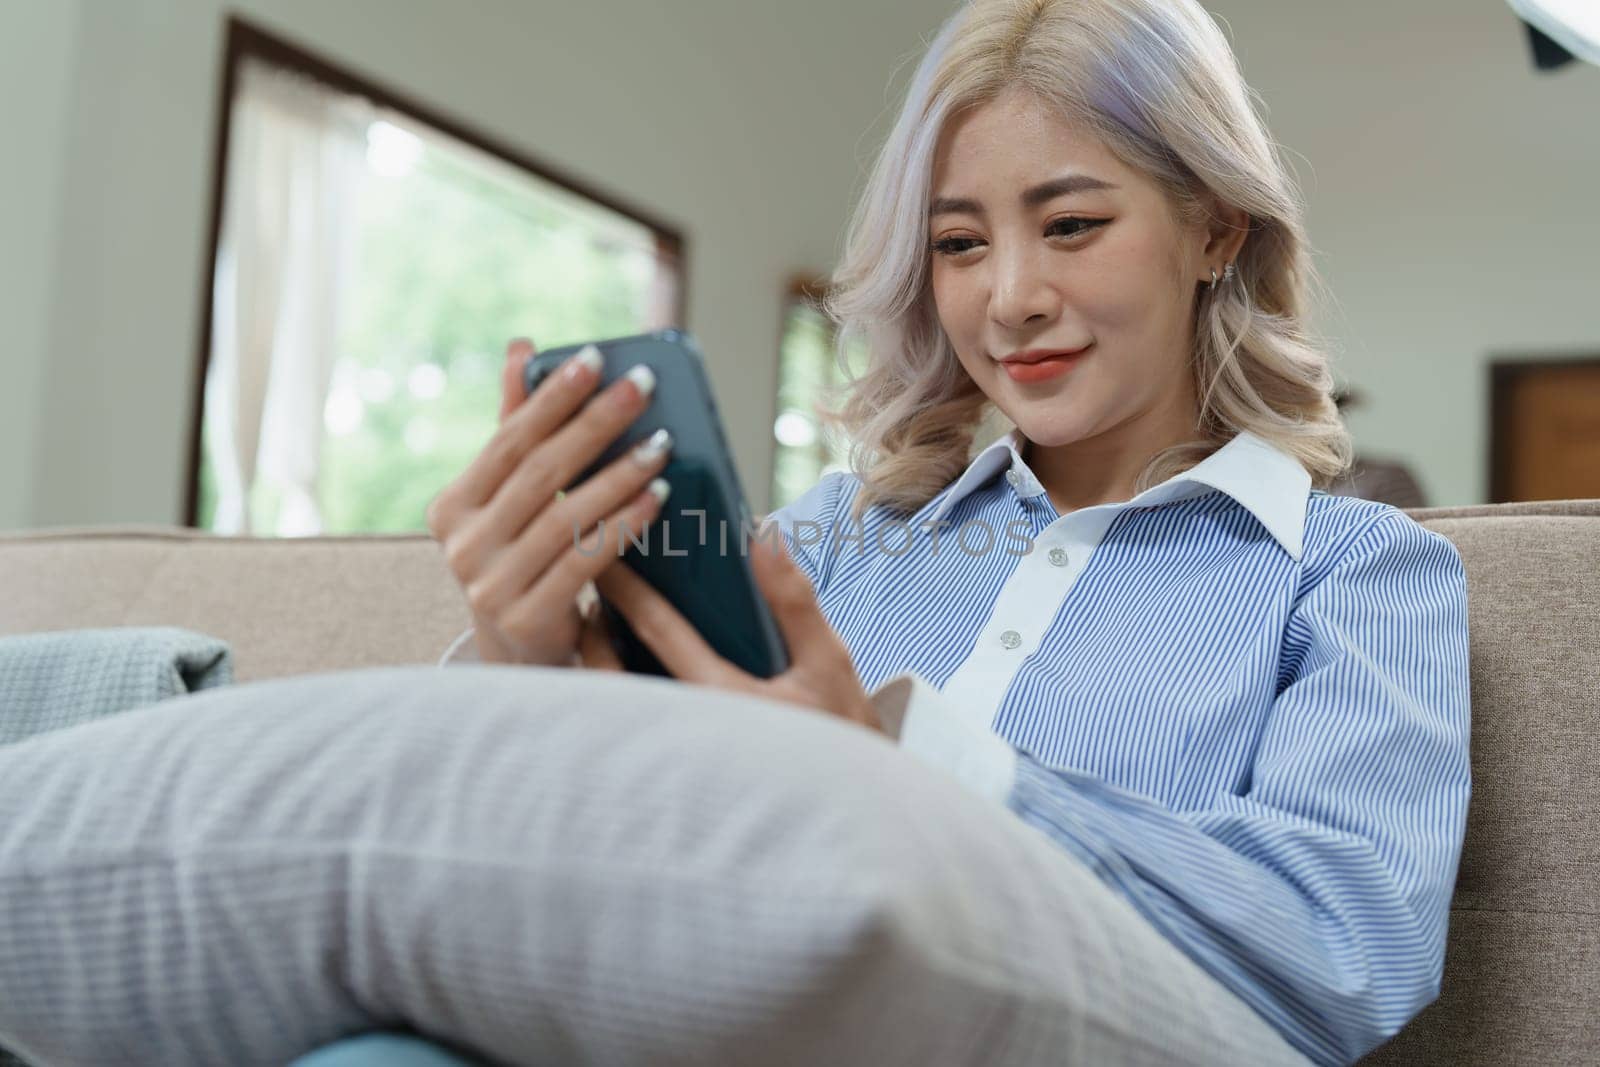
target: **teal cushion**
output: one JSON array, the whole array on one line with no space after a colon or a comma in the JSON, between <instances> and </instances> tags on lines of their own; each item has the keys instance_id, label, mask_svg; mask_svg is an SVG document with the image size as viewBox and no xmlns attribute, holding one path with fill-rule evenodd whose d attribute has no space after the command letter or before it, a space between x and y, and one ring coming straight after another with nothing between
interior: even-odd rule
<instances>
[{"instance_id":1,"label":"teal cushion","mask_svg":"<svg viewBox=\"0 0 1600 1067\"><path fill-rule=\"evenodd\" d=\"M480 1067L482 1061L466 1059L430 1041L405 1034L376 1032L338 1041L293 1060L289 1067Z\"/></svg>"}]
</instances>

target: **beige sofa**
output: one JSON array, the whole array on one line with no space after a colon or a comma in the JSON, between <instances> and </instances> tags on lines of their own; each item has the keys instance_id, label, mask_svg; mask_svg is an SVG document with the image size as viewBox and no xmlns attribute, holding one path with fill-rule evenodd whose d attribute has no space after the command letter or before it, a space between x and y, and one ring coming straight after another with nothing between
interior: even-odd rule
<instances>
[{"instance_id":1,"label":"beige sofa","mask_svg":"<svg viewBox=\"0 0 1600 1067\"><path fill-rule=\"evenodd\" d=\"M1410 1027L1364 1062L1394 1064L1600 1063L1600 581L1600 500L1415 511L1417 519L1451 538L1461 551L1469 577L1473 664L1473 793L1466 843L1453 908L1443 993ZM123 625L178 624L231 642L238 681L351 667L433 662L469 621L463 601L432 541L419 535L285 540L216 537L181 528L123 527L0 534L0 633Z\"/></svg>"}]
</instances>

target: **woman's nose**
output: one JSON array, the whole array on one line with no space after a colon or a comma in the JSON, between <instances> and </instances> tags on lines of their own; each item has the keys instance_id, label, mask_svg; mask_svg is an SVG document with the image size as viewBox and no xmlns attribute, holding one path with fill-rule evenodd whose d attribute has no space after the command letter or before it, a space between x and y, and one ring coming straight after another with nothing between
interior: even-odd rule
<instances>
[{"instance_id":1,"label":"woman's nose","mask_svg":"<svg viewBox=\"0 0 1600 1067\"><path fill-rule=\"evenodd\" d=\"M990 315L997 325L1015 330L1037 319L1049 320L1059 311L1059 295L1036 259L1025 250L1017 249L993 256L994 270L991 281Z\"/></svg>"}]
</instances>

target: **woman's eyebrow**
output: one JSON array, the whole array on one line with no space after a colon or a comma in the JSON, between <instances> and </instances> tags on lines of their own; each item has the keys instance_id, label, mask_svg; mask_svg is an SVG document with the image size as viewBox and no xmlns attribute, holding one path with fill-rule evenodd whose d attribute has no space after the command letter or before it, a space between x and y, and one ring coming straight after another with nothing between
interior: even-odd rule
<instances>
[{"instance_id":1,"label":"woman's eyebrow","mask_svg":"<svg viewBox=\"0 0 1600 1067\"><path fill-rule=\"evenodd\" d=\"M1118 188L1115 184L1084 174L1072 174L1040 184L1024 191L1020 198L1023 205L1029 207L1037 207L1057 197L1083 191L1114 190ZM977 201L965 198L938 197L930 202L929 218L943 214L959 213L982 214L982 207Z\"/></svg>"}]
</instances>

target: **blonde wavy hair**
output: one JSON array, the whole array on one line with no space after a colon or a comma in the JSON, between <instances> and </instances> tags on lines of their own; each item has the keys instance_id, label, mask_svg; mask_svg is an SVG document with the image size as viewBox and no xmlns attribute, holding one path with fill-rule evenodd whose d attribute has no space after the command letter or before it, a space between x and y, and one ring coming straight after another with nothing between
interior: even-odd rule
<instances>
[{"instance_id":1,"label":"blonde wavy hair","mask_svg":"<svg viewBox=\"0 0 1600 1067\"><path fill-rule=\"evenodd\" d=\"M1022 85L1096 133L1118 159L1158 183L1181 224L1205 219L1204 191L1248 213L1251 227L1236 259L1234 280L1197 290L1192 369L1201 406L1195 439L1155 454L1136 481L1139 492L1197 464L1238 432L1247 429L1293 454L1323 488L1350 467L1351 442L1334 402L1329 359L1308 333L1302 311L1318 281L1310 261L1299 192L1255 109L1256 101L1220 28L1195 0L971 0L945 22L918 67L899 117L877 159L849 227L845 250L823 305L838 327L838 361L847 378L821 413L826 424L850 442L850 466L863 483L853 506L857 517L874 502L908 514L923 507L968 464L976 431L997 412L960 363L938 320L930 286L927 220L935 147L949 117ZM865 347L866 363L858 375L850 368L848 353Z\"/></svg>"}]
</instances>

